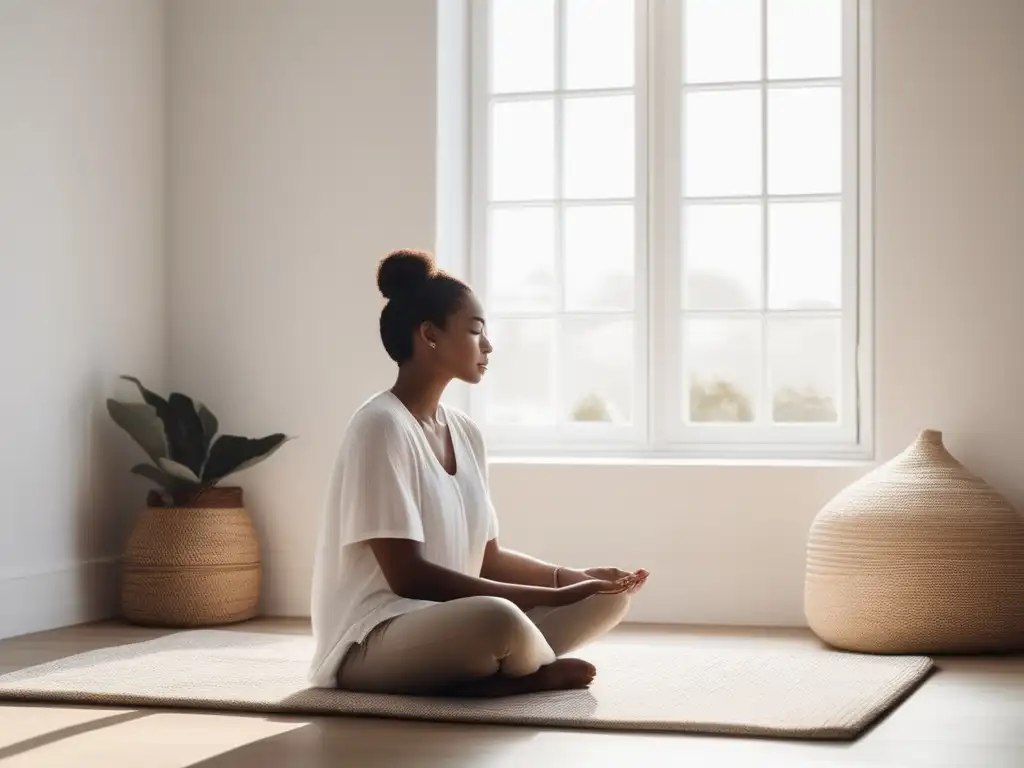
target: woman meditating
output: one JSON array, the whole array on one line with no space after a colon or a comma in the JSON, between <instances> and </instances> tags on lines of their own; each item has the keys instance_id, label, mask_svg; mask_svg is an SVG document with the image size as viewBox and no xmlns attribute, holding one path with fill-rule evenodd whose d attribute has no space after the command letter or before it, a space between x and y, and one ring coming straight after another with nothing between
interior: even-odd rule
<instances>
[{"instance_id":1,"label":"woman meditating","mask_svg":"<svg viewBox=\"0 0 1024 768\"><path fill-rule=\"evenodd\" d=\"M579 570L547 563L500 547L498 521L489 497L486 450L480 429L464 414L439 402L447 385L455 379L475 384L483 378L491 351L483 309L468 285L436 269L429 254L398 250L380 262L377 285L387 301L380 318L380 334L386 352L399 365L396 384L363 404L348 424L331 478L316 554L311 610L316 649L308 676L314 686L378 693L468 696L503 696L538 691L589 687L597 671L590 663L563 655L609 631L625 617L633 593L644 584L648 572L601 567Z\"/></svg>"}]
</instances>

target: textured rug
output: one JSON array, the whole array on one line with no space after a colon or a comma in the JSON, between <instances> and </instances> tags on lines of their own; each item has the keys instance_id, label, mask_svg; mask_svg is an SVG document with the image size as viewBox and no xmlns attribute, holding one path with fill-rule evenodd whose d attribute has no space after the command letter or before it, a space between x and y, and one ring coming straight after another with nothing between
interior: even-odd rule
<instances>
[{"instance_id":1,"label":"textured rug","mask_svg":"<svg viewBox=\"0 0 1024 768\"><path fill-rule=\"evenodd\" d=\"M812 649L781 651L771 647L760 651L604 642L591 645L577 654L599 666L599 676L590 690L477 700L372 695L308 688L304 676L313 648L310 636L216 630L178 631L160 638L87 652L0 676L0 700L243 711L247 712L374 716L407 719L577 728L729 734L808 739L852 739L906 697L934 669L930 658L871 656Z\"/></svg>"}]
</instances>

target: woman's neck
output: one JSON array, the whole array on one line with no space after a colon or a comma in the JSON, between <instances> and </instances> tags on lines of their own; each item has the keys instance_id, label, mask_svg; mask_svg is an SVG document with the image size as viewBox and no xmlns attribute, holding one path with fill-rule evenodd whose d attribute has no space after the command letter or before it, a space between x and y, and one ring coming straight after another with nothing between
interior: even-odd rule
<instances>
[{"instance_id":1,"label":"woman's neck","mask_svg":"<svg viewBox=\"0 0 1024 768\"><path fill-rule=\"evenodd\" d=\"M438 378L425 371L416 369L411 365L400 367L396 381L391 391L419 421L429 424L435 423L440 400L446 387L450 380Z\"/></svg>"}]
</instances>

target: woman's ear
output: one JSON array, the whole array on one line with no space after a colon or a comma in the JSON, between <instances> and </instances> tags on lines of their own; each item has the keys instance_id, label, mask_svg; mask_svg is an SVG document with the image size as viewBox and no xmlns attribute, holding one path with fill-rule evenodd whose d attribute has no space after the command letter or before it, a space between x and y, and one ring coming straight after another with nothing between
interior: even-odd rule
<instances>
[{"instance_id":1,"label":"woman's ear","mask_svg":"<svg viewBox=\"0 0 1024 768\"><path fill-rule=\"evenodd\" d=\"M436 348L438 339L437 338L437 329L431 322L424 322L419 326L418 333L422 340L432 349Z\"/></svg>"}]
</instances>

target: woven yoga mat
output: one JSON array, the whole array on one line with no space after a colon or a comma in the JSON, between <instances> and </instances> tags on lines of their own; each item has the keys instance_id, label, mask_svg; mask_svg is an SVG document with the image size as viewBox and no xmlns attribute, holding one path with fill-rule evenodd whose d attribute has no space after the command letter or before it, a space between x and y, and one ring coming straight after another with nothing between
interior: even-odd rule
<instances>
[{"instance_id":1,"label":"woven yoga mat","mask_svg":"<svg viewBox=\"0 0 1024 768\"><path fill-rule=\"evenodd\" d=\"M929 658L868 656L815 649L719 650L606 642L593 644L577 653L598 666L599 676L590 690L474 700L372 695L308 688L304 676L313 648L311 637L222 630L191 630L151 640L92 651L0 676L0 699L120 706L149 706L276 713L359 715L411 719L599 729L692 732L816 739L852 739L911 692L934 668Z\"/></svg>"}]
</instances>

